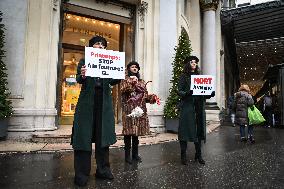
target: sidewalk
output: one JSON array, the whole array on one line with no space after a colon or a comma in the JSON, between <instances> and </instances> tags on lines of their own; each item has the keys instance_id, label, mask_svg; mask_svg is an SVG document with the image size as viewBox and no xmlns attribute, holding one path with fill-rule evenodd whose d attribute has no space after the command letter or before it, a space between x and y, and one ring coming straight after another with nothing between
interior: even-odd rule
<instances>
[{"instance_id":1,"label":"sidewalk","mask_svg":"<svg viewBox=\"0 0 284 189\"><path fill-rule=\"evenodd\" d=\"M12 140L8 140L4 141L0 141L0 154L13 153L29 153L60 152L73 151L72 147L68 141L64 142L59 142L55 143L51 141L49 142L23 142ZM149 145L175 141L177 140L177 134L171 133L153 133L150 135L139 137L140 145ZM112 148L119 148L124 146L123 137L121 136L121 132L116 131L118 135L117 140L115 144L110 147ZM63 130L57 131L57 135L65 136L66 137L70 137L69 130L65 128L61 129ZM207 133L210 133L221 125L215 124L207 125ZM51 135L56 132L54 131L38 133L36 134L40 137L42 133L46 136ZM93 144L93 149L95 148L95 144Z\"/></svg>"}]
</instances>

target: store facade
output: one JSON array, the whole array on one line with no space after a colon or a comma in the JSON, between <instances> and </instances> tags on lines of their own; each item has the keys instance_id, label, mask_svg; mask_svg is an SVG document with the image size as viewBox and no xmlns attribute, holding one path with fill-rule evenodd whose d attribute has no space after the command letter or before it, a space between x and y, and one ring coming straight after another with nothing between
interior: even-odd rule
<instances>
[{"instance_id":1,"label":"store facade","mask_svg":"<svg viewBox=\"0 0 284 189\"><path fill-rule=\"evenodd\" d=\"M149 92L157 94L161 99L162 105L152 105L148 107L149 118L152 131L159 132L164 131L163 107L169 92L172 67L171 63L175 52L174 49L177 43L182 27L188 32L194 54L199 57L206 74L216 74L217 81L216 86L217 94L212 103L221 108L224 104L222 89L222 56L220 52L222 48L220 22L219 14L221 1L212 1L213 3L207 5L204 1L186 0L182 1L172 0L167 1L151 0L98 1L92 0L71 0L67 1L53 0L23 0L19 3L14 0L5 0L0 3L6 9L4 19L8 31L6 36L9 83L12 95L12 99L15 112L10 122L9 130L11 134L38 131L56 130L62 125L72 125L74 112L81 86L75 82L75 77L78 61L84 57L84 48L92 36L99 35L107 38L109 50L122 51L126 52L126 64L133 59L140 63L142 78L147 81L153 81L148 87ZM121 124L121 110L119 86L112 88L116 123ZM213 109L207 111L209 120L218 121L219 110ZM13 14L13 10L18 10L18 14ZM201 53L205 50L213 53ZM211 32L213 24L214 32Z\"/></svg>"},{"instance_id":2,"label":"store facade","mask_svg":"<svg viewBox=\"0 0 284 189\"><path fill-rule=\"evenodd\" d=\"M62 22L63 22L62 33L62 52L61 52L63 63L59 68L60 72L59 73L58 88L59 86L58 110L60 107L59 120L59 125L72 125L76 106L80 91L81 86L77 83L75 77L77 70L77 66L80 59L84 58L84 47L89 45L88 44L89 39L95 35L99 35L105 38L108 42L107 50L122 51L126 53L126 63L133 59L134 53L134 34L133 32L135 20L133 16L131 17L130 13L134 13L135 9L134 5L122 4L129 7L127 10L119 12L115 15L91 9L90 7L99 5L92 2L90 5L85 5L81 3L83 1L70 1L63 5L64 12ZM122 122L121 121L120 90L119 89L119 84L112 89L116 123ZM116 15L121 14L120 17Z\"/></svg>"}]
</instances>

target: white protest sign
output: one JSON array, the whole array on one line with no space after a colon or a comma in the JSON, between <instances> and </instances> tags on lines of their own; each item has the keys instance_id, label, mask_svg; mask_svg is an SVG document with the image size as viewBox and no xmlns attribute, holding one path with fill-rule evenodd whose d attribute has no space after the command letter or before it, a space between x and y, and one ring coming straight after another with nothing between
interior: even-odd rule
<instances>
[{"instance_id":1,"label":"white protest sign","mask_svg":"<svg viewBox=\"0 0 284 189\"><path fill-rule=\"evenodd\" d=\"M191 85L190 90L193 90L193 95L211 95L212 92L215 91L215 77L211 75L191 75Z\"/></svg>"},{"instance_id":2,"label":"white protest sign","mask_svg":"<svg viewBox=\"0 0 284 189\"><path fill-rule=\"evenodd\" d=\"M125 79L125 52L121 52L115 51L96 48L90 47L85 47L85 64L87 69L86 74L86 76L103 78L124 79Z\"/></svg>"}]
</instances>

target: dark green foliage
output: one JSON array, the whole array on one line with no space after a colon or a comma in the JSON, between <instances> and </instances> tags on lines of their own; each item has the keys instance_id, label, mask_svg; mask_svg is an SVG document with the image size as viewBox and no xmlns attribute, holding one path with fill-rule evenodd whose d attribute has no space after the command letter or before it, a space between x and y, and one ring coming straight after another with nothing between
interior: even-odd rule
<instances>
[{"instance_id":1,"label":"dark green foliage","mask_svg":"<svg viewBox=\"0 0 284 189\"><path fill-rule=\"evenodd\" d=\"M169 96L166 101L166 103L164 109L164 117L167 118L177 118L179 117L177 109L177 105L180 100L180 98L178 94L177 95L178 88L178 84L179 78L183 70L184 65L183 62L186 57L190 56L190 55L192 51L189 38L187 33L184 28L183 30L182 28L181 34L179 38L178 46L175 49L176 52L174 60L172 64L173 68L172 74L172 78L170 82L172 85Z\"/></svg>"},{"instance_id":2,"label":"dark green foliage","mask_svg":"<svg viewBox=\"0 0 284 189\"><path fill-rule=\"evenodd\" d=\"M10 94L8 91L8 89L7 84L8 86L7 78L8 76L6 72L7 70L6 66L3 60L5 51L4 50L4 39L5 35L4 34L4 29L5 31L4 25L2 22L2 12L0 12L0 120L5 118L6 117L10 117L12 113L12 109L11 102L8 98Z\"/></svg>"}]
</instances>

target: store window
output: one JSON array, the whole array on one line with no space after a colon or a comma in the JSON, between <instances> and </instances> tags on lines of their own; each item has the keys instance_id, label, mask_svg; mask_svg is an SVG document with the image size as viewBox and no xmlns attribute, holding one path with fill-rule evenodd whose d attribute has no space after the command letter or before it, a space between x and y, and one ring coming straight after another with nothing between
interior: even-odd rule
<instances>
[{"instance_id":1,"label":"store window","mask_svg":"<svg viewBox=\"0 0 284 189\"><path fill-rule=\"evenodd\" d=\"M108 45L107 49L111 50L120 51L120 36L121 24L114 23L109 21L105 21L72 14L65 14L65 24L62 41L63 45L63 61L61 79L61 92L60 97L61 106L59 124L62 125L71 125L73 122L75 110L79 95L81 86L76 82L76 78L77 66L79 62L84 56L84 47L89 45L88 44L89 39L95 35L99 35L104 37L108 41ZM117 87L113 89L114 107L117 110L116 113L118 117L117 111L119 110L119 91Z\"/></svg>"}]
</instances>

